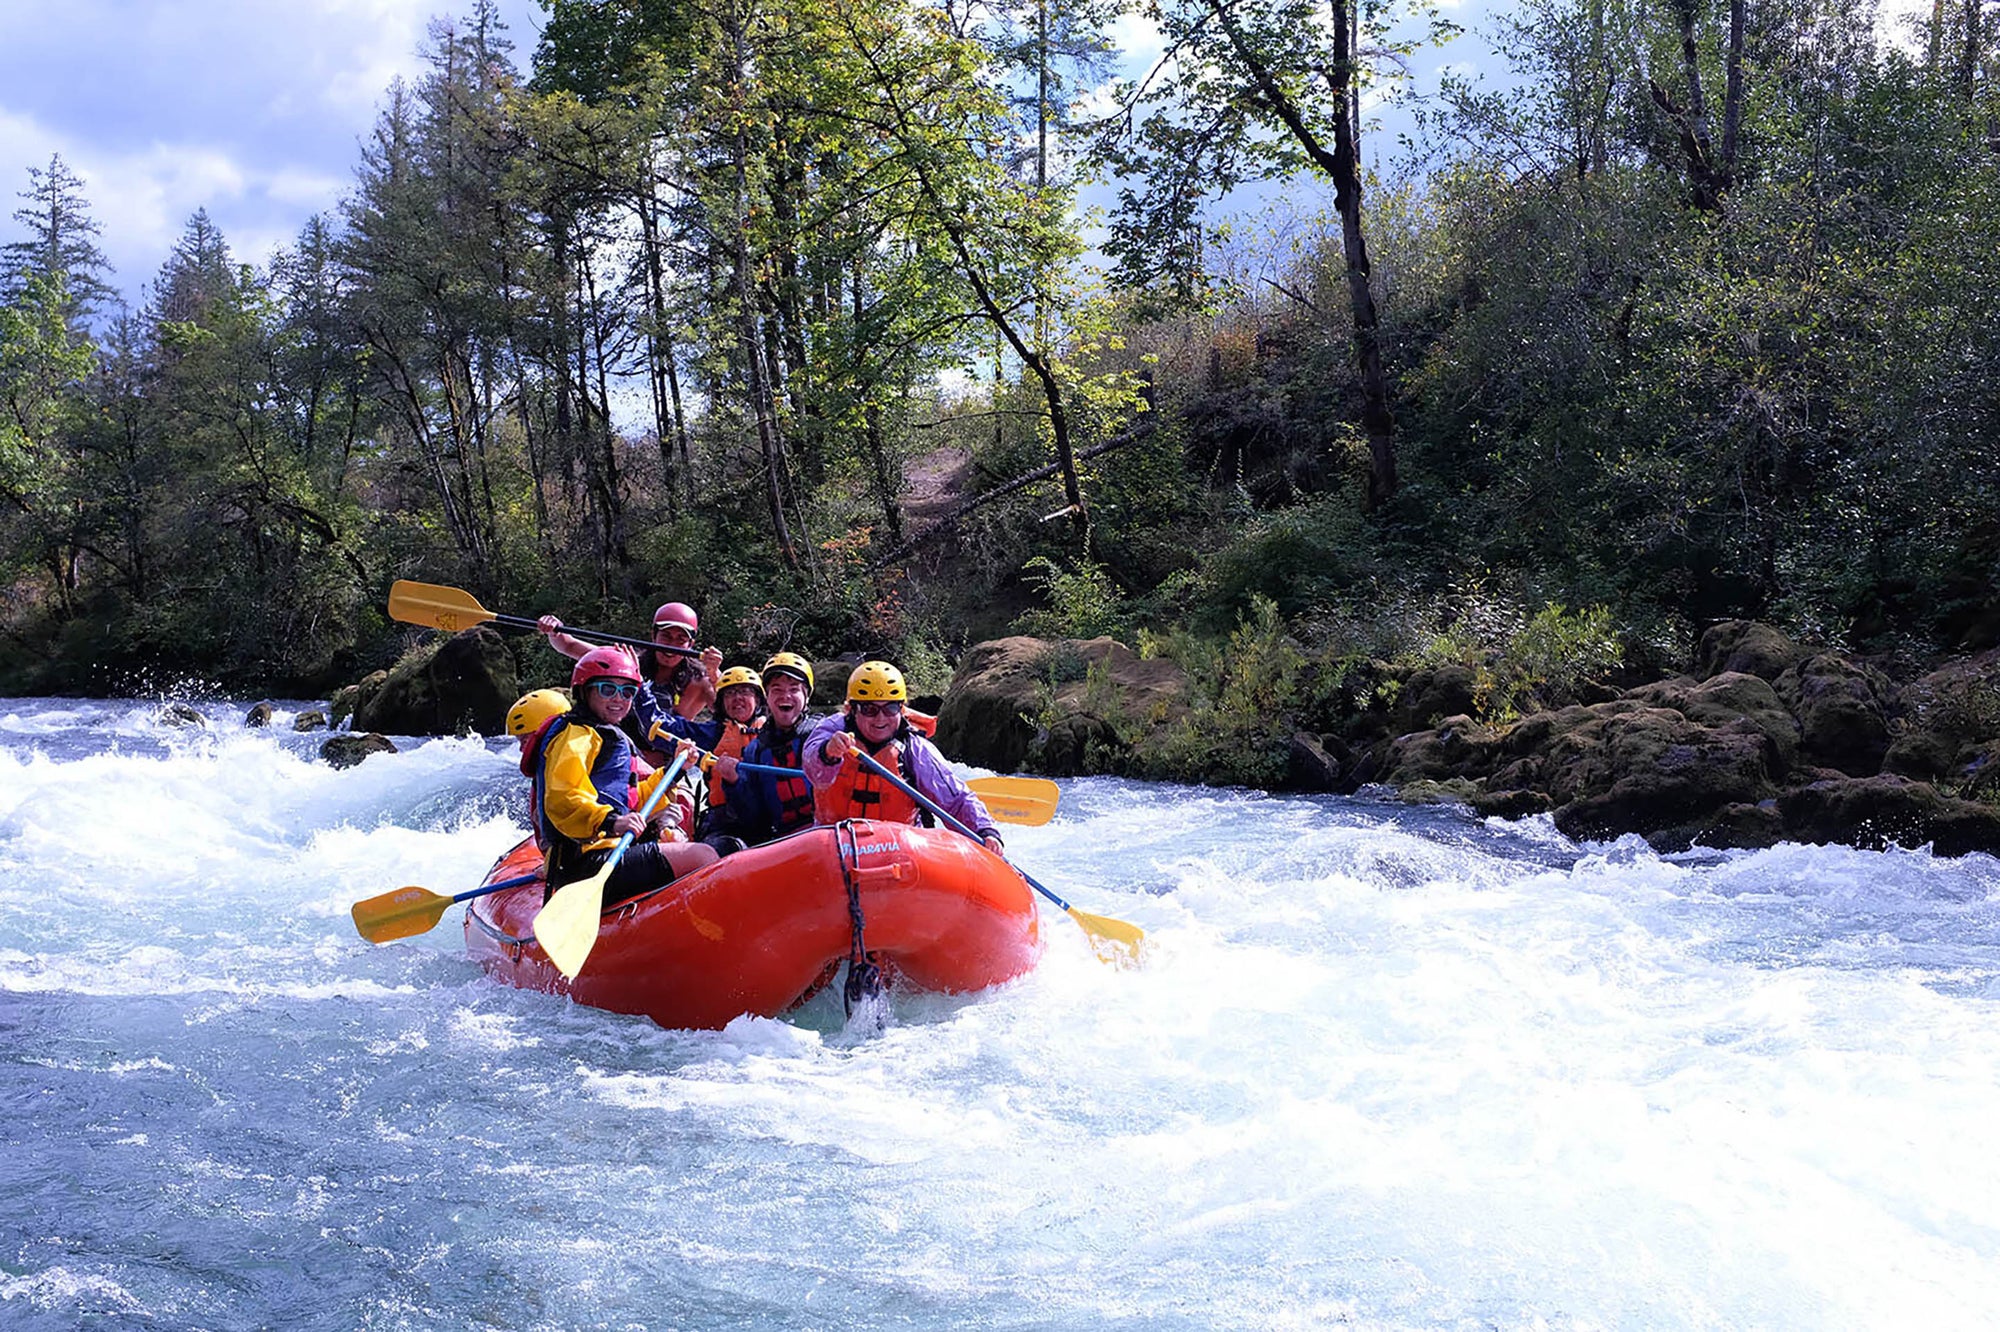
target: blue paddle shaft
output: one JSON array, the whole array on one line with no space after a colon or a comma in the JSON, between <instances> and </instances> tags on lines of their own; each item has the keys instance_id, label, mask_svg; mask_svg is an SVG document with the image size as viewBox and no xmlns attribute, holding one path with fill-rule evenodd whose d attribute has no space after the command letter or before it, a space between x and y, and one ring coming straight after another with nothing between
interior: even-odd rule
<instances>
[{"instance_id":1,"label":"blue paddle shaft","mask_svg":"<svg viewBox=\"0 0 2000 1332\"><path fill-rule=\"evenodd\" d=\"M805 775L802 769L743 762L738 761L738 772L758 773L784 777L801 777Z\"/></svg>"},{"instance_id":2,"label":"blue paddle shaft","mask_svg":"<svg viewBox=\"0 0 2000 1332\"><path fill-rule=\"evenodd\" d=\"M542 876L538 874L528 874L511 878L460 893L451 897L451 902L455 904L510 888L526 885L540 880Z\"/></svg>"}]
</instances>

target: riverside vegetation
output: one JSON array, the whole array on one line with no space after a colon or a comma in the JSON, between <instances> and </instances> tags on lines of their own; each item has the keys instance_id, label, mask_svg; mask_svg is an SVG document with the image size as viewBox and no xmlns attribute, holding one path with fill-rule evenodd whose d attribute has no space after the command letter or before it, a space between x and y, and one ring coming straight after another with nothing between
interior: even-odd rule
<instances>
[{"instance_id":1,"label":"riverside vegetation","mask_svg":"<svg viewBox=\"0 0 2000 1332\"><path fill-rule=\"evenodd\" d=\"M1144 13L1186 59L1138 79L1112 42L1119 6L1072 0L994 6L853 0L620 7L556 0L523 76L490 4L433 27L423 78L389 89L346 200L266 264L243 264L198 213L136 310L116 299L82 183L59 159L30 172L0 264L0 681L12 692L140 692L166 676L256 692L321 693L396 664L418 640L383 617L384 588L399 576L469 586L491 605L629 630L665 594L697 601L710 637L750 658L782 645L899 659L927 694L973 678L979 645L1043 638L1021 762L1274 786L1380 779L1667 837L1801 831L1783 801L1820 781L1912 781L1982 809L1984 683L1923 704L1911 692L1999 643L2000 24L1979 0L1940 4L1899 29L1850 4L1529 0L1484 33L1455 33L1419 8L1258 0L1151 0ZM1713 750L1723 700L1766 728L1722 806L1697 811L1669 793L1560 813L1617 787L1548 763L1538 726L1652 758ZM1826 763L1807 705L1825 694L1874 701L1882 752ZM1756 623L1807 653L1774 671L1704 672L1714 626ZM1226 222L1220 195L1257 182L1318 185L1331 203ZM1494 86L1451 80L1418 98L1401 73L1421 48L1489 68ZM1407 151L1354 115L1389 96ZM1156 677L1114 686L1107 637ZM507 653L532 684L554 665ZM1099 234L1085 204L1116 196Z\"/></svg>"}]
</instances>

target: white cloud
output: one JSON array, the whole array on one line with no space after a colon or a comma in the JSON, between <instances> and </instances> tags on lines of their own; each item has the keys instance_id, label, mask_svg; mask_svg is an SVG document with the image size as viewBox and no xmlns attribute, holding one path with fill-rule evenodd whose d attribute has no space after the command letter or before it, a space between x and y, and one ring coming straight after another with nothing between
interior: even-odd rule
<instances>
[{"instance_id":1,"label":"white cloud","mask_svg":"<svg viewBox=\"0 0 2000 1332\"><path fill-rule=\"evenodd\" d=\"M27 184L25 171L59 152L82 179L118 284L136 300L196 208L207 208L239 257L256 261L292 239L310 214L332 208L349 184L359 148L393 79L419 75L427 27L434 14L462 14L465 0L0 0L0 203L0 240L13 236L12 195ZM500 0L520 62L525 65L538 33L536 0Z\"/></svg>"}]
</instances>

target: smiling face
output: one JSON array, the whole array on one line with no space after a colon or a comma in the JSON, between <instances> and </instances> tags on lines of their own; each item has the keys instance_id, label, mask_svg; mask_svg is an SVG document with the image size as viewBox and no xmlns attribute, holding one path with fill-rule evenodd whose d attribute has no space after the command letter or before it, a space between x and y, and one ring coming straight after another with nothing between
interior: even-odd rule
<instances>
[{"instance_id":1,"label":"smiling face","mask_svg":"<svg viewBox=\"0 0 2000 1332\"><path fill-rule=\"evenodd\" d=\"M899 702L852 702L847 705L849 713L854 720L857 733L871 746L879 746L894 736L901 723L903 705Z\"/></svg>"},{"instance_id":2,"label":"smiling face","mask_svg":"<svg viewBox=\"0 0 2000 1332\"><path fill-rule=\"evenodd\" d=\"M594 679L585 683L580 694L583 704L595 718L605 724L614 726L623 721L633 708L638 687L627 682L607 679Z\"/></svg>"},{"instance_id":3,"label":"smiling face","mask_svg":"<svg viewBox=\"0 0 2000 1332\"><path fill-rule=\"evenodd\" d=\"M726 717L741 724L746 724L755 717L759 709L758 693L754 685L741 684L729 686L721 691L720 705Z\"/></svg>"},{"instance_id":4,"label":"smiling face","mask_svg":"<svg viewBox=\"0 0 2000 1332\"><path fill-rule=\"evenodd\" d=\"M772 721L781 728L789 729L795 726L804 714L809 698L808 689L805 682L787 673L770 675L766 683L767 703Z\"/></svg>"}]
</instances>

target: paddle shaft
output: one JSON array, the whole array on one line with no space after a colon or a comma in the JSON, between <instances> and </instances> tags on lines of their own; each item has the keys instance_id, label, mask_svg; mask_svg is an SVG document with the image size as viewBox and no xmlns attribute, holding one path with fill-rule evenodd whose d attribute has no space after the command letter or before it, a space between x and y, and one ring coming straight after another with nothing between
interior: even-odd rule
<instances>
[{"instance_id":1,"label":"paddle shaft","mask_svg":"<svg viewBox=\"0 0 2000 1332\"><path fill-rule=\"evenodd\" d=\"M539 872L514 877L454 895L449 901L452 905L511 888L522 886L539 881L542 876Z\"/></svg>"},{"instance_id":2,"label":"paddle shaft","mask_svg":"<svg viewBox=\"0 0 2000 1332\"><path fill-rule=\"evenodd\" d=\"M698 649L661 644L655 641L622 636L595 629L581 628L564 624L559 631L577 638L594 640L641 649L648 649L698 660L702 654ZM493 621L504 625L539 631L539 621L530 618L489 612Z\"/></svg>"},{"instance_id":3,"label":"paddle shaft","mask_svg":"<svg viewBox=\"0 0 2000 1332\"><path fill-rule=\"evenodd\" d=\"M989 811L997 822L1030 826L1039 826L1048 822L1054 813L1055 801L1054 782L1045 783L1051 790L1046 798L1037 793L1025 799L1017 792L1009 790L996 791L985 789L985 783L1019 783L1040 780L995 777L976 779L969 783L970 789L986 803ZM767 774L780 778L801 778L805 776L802 769L738 761L737 767L739 774ZM1036 802L1047 803L1045 811Z\"/></svg>"},{"instance_id":4,"label":"paddle shaft","mask_svg":"<svg viewBox=\"0 0 2000 1332\"><path fill-rule=\"evenodd\" d=\"M637 813L642 825L649 820L655 808L675 781L687 758L687 750L682 750L676 754L662 779ZM610 871L614 869L636 837L636 833L628 832L621 835L600 873L607 879Z\"/></svg>"},{"instance_id":5,"label":"paddle shaft","mask_svg":"<svg viewBox=\"0 0 2000 1332\"><path fill-rule=\"evenodd\" d=\"M890 771L862 749L857 748L853 751L865 767L891 784L949 827L974 841L983 843L983 838L915 788ZM1074 909L1058 895L1040 883L1011 861L1006 862L1033 888L1067 913L1075 915Z\"/></svg>"}]
</instances>

